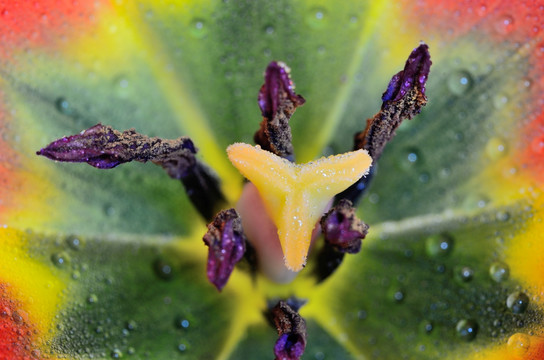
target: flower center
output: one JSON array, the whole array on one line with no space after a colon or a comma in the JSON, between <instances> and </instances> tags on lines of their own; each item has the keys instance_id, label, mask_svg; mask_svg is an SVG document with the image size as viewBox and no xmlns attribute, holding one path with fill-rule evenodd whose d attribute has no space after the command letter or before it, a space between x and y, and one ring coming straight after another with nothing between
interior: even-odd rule
<instances>
[{"instance_id":1,"label":"flower center","mask_svg":"<svg viewBox=\"0 0 544 360\"><path fill-rule=\"evenodd\" d=\"M368 173L372 160L365 150L360 150L320 159L306 164L298 165L293 163L259 147L241 143L236 143L227 148L229 159L238 170L256 186L263 201L267 214L275 224L287 268L293 271L300 271L306 263L306 259L312 238L312 232L317 222L325 212L328 205L333 196L344 190Z\"/></svg>"}]
</instances>

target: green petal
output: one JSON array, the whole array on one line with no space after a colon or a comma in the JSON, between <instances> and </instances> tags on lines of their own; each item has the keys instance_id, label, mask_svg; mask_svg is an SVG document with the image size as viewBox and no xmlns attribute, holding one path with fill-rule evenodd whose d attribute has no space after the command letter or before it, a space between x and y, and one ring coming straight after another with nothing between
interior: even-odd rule
<instances>
[{"instance_id":1,"label":"green petal","mask_svg":"<svg viewBox=\"0 0 544 360\"><path fill-rule=\"evenodd\" d=\"M133 239L97 239L81 237L55 238L38 236L31 236L31 240L35 245L30 254L34 259L50 265L65 282L66 287L62 294L62 305L57 316L55 335L49 340L48 347L53 354L76 358L93 358L115 357L117 353L137 357L174 358L180 356L197 359L213 357L224 345L232 325L232 313L236 306L236 298L227 292L221 294L205 279L205 249L195 246L189 247L167 238L148 239L144 242Z\"/></svg>"},{"instance_id":2,"label":"green petal","mask_svg":"<svg viewBox=\"0 0 544 360\"><path fill-rule=\"evenodd\" d=\"M516 264L507 261L501 251L518 232L516 228L524 207L515 207L472 217L458 217L432 216L393 223L384 223L365 244L361 253L346 260L339 271L320 290L319 297L323 299L318 306L310 309L310 316L314 318L354 352L369 357L375 354L388 359L404 354L407 358L429 359L444 358L448 355L452 358L468 358L469 354L484 349L492 343L503 343L514 333L527 333L539 328L542 311L539 305L534 303L530 293L530 307L519 315L507 307L507 297L519 289L527 292L520 282L509 275ZM479 325L474 340L455 329L462 320L471 320ZM321 312L319 306L328 306L329 312ZM499 269L508 269L502 274Z\"/></svg>"}]
</instances>

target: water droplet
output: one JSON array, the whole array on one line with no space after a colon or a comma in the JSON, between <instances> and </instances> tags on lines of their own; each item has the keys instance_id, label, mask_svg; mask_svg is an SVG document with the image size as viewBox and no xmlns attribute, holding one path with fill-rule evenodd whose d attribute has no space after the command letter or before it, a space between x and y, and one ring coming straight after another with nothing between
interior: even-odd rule
<instances>
[{"instance_id":1,"label":"water droplet","mask_svg":"<svg viewBox=\"0 0 544 360\"><path fill-rule=\"evenodd\" d=\"M480 16L484 16L487 12L487 6L485 4L481 4L478 8L477 6L477 14Z\"/></svg>"},{"instance_id":2,"label":"water droplet","mask_svg":"<svg viewBox=\"0 0 544 360\"><path fill-rule=\"evenodd\" d=\"M98 302L98 297L94 294L90 294L87 298L87 303L92 304L94 304Z\"/></svg>"},{"instance_id":3,"label":"water droplet","mask_svg":"<svg viewBox=\"0 0 544 360\"><path fill-rule=\"evenodd\" d=\"M274 32L275 31L273 26L272 25L269 25L265 26L264 30L265 34L270 35L272 35Z\"/></svg>"},{"instance_id":4,"label":"water droplet","mask_svg":"<svg viewBox=\"0 0 544 360\"><path fill-rule=\"evenodd\" d=\"M183 317L177 317L175 320L174 324L177 328L181 329L185 329L189 328L190 324L189 320Z\"/></svg>"},{"instance_id":5,"label":"water droplet","mask_svg":"<svg viewBox=\"0 0 544 360\"><path fill-rule=\"evenodd\" d=\"M137 326L137 324L134 320L130 320L126 323L125 327L127 330L132 331L136 330Z\"/></svg>"},{"instance_id":6,"label":"water droplet","mask_svg":"<svg viewBox=\"0 0 544 360\"><path fill-rule=\"evenodd\" d=\"M456 95L461 95L465 93L471 89L473 85L473 80L472 76L468 71L464 70L459 70L454 72L448 77L447 84L448 87L451 92Z\"/></svg>"},{"instance_id":7,"label":"water droplet","mask_svg":"<svg viewBox=\"0 0 544 360\"><path fill-rule=\"evenodd\" d=\"M504 35L510 33L514 28L514 18L511 16L507 14L502 14L504 15L499 16L495 24L495 28L497 32Z\"/></svg>"},{"instance_id":8,"label":"water droplet","mask_svg":"<svg viewBox=\"0 0 544 360\"><path fill-rule=\"evenodd\" d=\"M130 83L128 79L124 76L119 76L113 79L113 84L114 90L119 97L125 98L129 96L131 91Z\"/></svg>"},{"instance_id":9,"label":"water droplet","mask_svg":"<svg viewBox=\"0 0 544 360\"><path fill-rule=\"evenodd\" d=\"M529 299L527 295L525 293L517 291L517 292L512 293L507 297L506 304L507 306L513 313L518 314L524 313L529 304Z\"/></svg>"},{"instance_id":10,"label":"water droplet","mask_svg":"<svg viewBox=\"0 0 544 360\"><path fill-rule=\"evenodd\" d=\"M425 320L421 323L421 327L424 332L428 334L432 332L434 328L433 322L429 320Z\"/></svg>"},{"instance_id":11,"label":"water droplet","mask_svg":"<svg viewBox=\"0 0 544 360\"><path fill-rule=\"evenodd\" d=\"M12 319L16 324L21 325L26 322L28 322L28 315L25 311L18 309L20 310L13 311L12 315Z\"/></svg>"},{"instance_id":12,"label":"water droplet","mask_svg":"<svg viewBox=\"0 0 544 360\"><path fill-rule=\"evenodd\" d=\"M508 279L510 273L508 265L502 262L498 261L493 263L492 264L489 269L489 273L491 277L494 281L499 283Z\"/></svg>"},{"instance_id":13,"label":"water droplet","mask_svg":"<svg viewBox=\"0 0 544 360\"><path fill-rule=\"evenodd\" d=\"M80 239L80 238L74 236L70 236L66 238L66 244L73 250L78 250L81 248L82 242Z\"/></svg>"},{"instance_id":14,"label":"water droplet","mask_svg":"<svg viewBox=\"0 0 544 360\"><path fill-rule=\"evenodd\" d=\"M418 158L417 153L413 152L412 152L408 154L407 159L410 163L414 163L416 162Z\"/></svg>"},{"instance_id":15,"label":"water droplet","mask_svg":"<svg viewBox=\"0 0 544 360\"><path fill-rule=\"evenodd\" d=\"M462 266L464 267L460 267L456 268L455 273L455 277L462 282L469 282L473 279L474 273L474 272L470 267Z\"/></svg>"},{"instance_id":16,"label":"water droplet","mask_svg":"<svg viewBox=\"0 0 544 360\"><path fill-rule=\"evenodd\" d=\"M370 193L368 197L369 202L373 204L377 204L379 202L380 198L380 196L376 193Z\"/></svg>"},{"instance_id":17,"label":"water droplet","mask_svg":"<svg viewBox=\"0 0 544 360\"><path fill-rule=\"evenodd\" d=\"M503 222L508 221L510 218L510 213L506 211L498 211L496 214L496 219Z\"/></svg>"},{"instance_id":18,"label":"water droplet","mask_svg":"<svg viewBox=\"0 0 544 360\"><path fill-rule=\"evenodd\" d=\"M207 28L206 23L203 19L199 18L195 18L191 23L190 28L190 34L196 38L203 38L207 33Z\"/></svg>"},{"instance_id":19,"label":"water droplet","mask_svg":"<svg viewBox=\"0 0 544 360\"><path fill-rule=\"evenodd\" d=\"M113 351L112 349L110 356L111 354L111 357L115 359L119 359L123 357L123 353L118 349L114 349Z\"/></svg>"},{"instance_id":20,"label":"water droplet","mask_svg":"<svg viewBox=\"0 0 544 360\"><path fill-rule=\"evenodd\" d=\"M106 216L107 216L111 217L115 215L116 211L114 207L110 205L105 205L103 209Z\"/></svg>"},{"instance_id":21,"label":"water droplet","mask_svg":"<svg viewBox=\"0 0 544 360\"><path fill-rule=\"evenodd\" d=\"M544 153L544 136L538 136L532 140L531 143L531 149L535 154L539 155Z\"/></svg>"},{"instance_id":22,"label":"water droplet","mask_svg":"<svg viewBox=\"0 0 544 360\"><path fill-rule=\"evenodd\" d=\"M133 347L129 347L127 350L127 353L130 355L134 355L136 352L134 348Z\"/></svg>"},{"instance_id":23,"label":"water droplet","mask_svg":"<svg viewBox=\"0 0 544 360\"><path fill-rule=\"evenodd\" d=\"M324 26L326 22L326 18L327 14L325 10L322 8L312 8L306 17L306 21L308 25L314 28L320 28Z\"/></svg>"},{"instance_id":24,"label":"water droplet","mask_svg":"<svg viewBox=\"0 0 544 360\"><path fill-rule=\"evenodd\" d=\"M403 301L405 297L405 293L401 290L398 290L394 292L393 297L394 301L398 303L402 302Z\"/></svg>"},{"instance_id":25,"label":"water droplet","mask_svg":"<svg viewBox=\"0 0 544 360\"><path fill-rule=\"evenodd\" d=\"M181 352L185 352L187 349L187 345L183 343L179 343L181 344L178 344L177 349Z\"/></svg>"},{"instance_id":26,"label":"water droplet","mask_svg":"<svg viewBox=\"0 0 544 360\"><path fill-rule=\"evenodd\" d=\"M359 19L357 15L353 15L349 17L349 23L351 27L355 27L355 25L357 25L359 21Z\"/></svg>"},{"instance_id":27,"label":"water droplet","mask_svg":"<svg viewBox=\"0 0 544 360\"><path fill-rule=\"evenodd\" d=\"M504 156L507 152L507 148L504 140L501 139L497 137L492 137L487 143L485 149L485 151L488 157L493 160L496 160Z\"/></svg>"},{"instance_id":28,"label":"water droplet","mask_svg":"<svg viewBox=\"0 0 544 360\"><path fill-rule=\"evenodd\" d=\"M523 78L522 81L521 85L523 89L528 89L532 87L533 81L532 79L528 78Z\"/></svg>"},{"instance_id":29,"label":"water droplet","mask_svg":"<svg viewBox=\"0 0 544 360\"><path fill-rule=\"evenodd\" d=\"M420 152L417 148L411 147L408 148L404 150L404 154L399 158L399 164L401 168L408 171L413 169L418 166L422 163L422 156Z\"/></svg>"},{"instance_id":30,"label":"water droplet","mask_svg":"<svg viewBox=\"0 0 544 360\"><path fill-rule=\"evenodd\" d=\"M73 110L70 104L65 98L61 97L55 101L55 106L57 110L61 113L65 115L73 115Z\"/></svg>"},{"instance_id":31,"label":"water droplet","mask_svg":"<svg viewBox=\"0 0 544 360\"><path fill-rule=\"evenodd\" d=\"M525 334L519 333L515 333L508 338L507 344L507 348L509 353L517 357L523 357L528 351L530 347L531 341L530 336Z\"/></svg>"},{"instance_id":32,"label":"water droplet","mask_svg":"<svg viewBox=\"0 0 544 360\"><path fill-rule=\"evenodd\" d=\"M422 173L421 172L418 178L420 182L425 184L429 182L430 178L430 177L429 173L425 172Z\"/></svg>"},{"instance_id":33,"label":"water droplet","mask_svg":"<svg viewBox=\"0 0 544 360\"><path fill-rule=\"evenodd\" d=\"M426 252L428 256L433 257L442 257L447 255L451 253L453 249L454 243L454 239L450 235L446 234L441 234L437 235L434 235L427 238L425 243L426 247Z\"/></svg>"},{"instance_id":34,"label":"water droplet","mask_svg":"<svg viewBox=\"0 0 544 360\"><path fill-rule=\"evenodd\" d=\"M478 330L478 325L476 321L471 319L465 319L461 320L457 323L456 328L457 333L460 338L466 341L470 341L474 340L477 334Z\"/></svg>"},{"instance_id":35,"label":"water droplet","mask_svg":"<svg viewBox=\"0 0 544 360\"><path fill-rule=\"evenodd\" d=\"M73 280L78 280L81 276L80 272L76 270L73 271L71 276Z\"/></svg>"},{"instance_id":36,"label":"water droplet","mask_svg":"<svg viewBox=\"0 0 544 360\"><path fill-rule=\"evenodd\" d=\"M168 280L172 278L173 273L173 269L171 265L163 260L159 259L157 259L153 264L153 268L156 275L160 278L164 280Z\"/></svg>"},{"instance_id":37,"label":"water droplet","mask_svg":"<svg viewBox=\"0 0 544 360\"><path fill-rule=\"evenodd\" d=\"M508 100L509 100L507 96L503 94L498 94L493 97L493 103L496 109L500 109L504 107L508 102Z\"/></svg>"},{"instance_id":38,"label":"water droplet","mask_svg":"<svg viewBox=\"0 0 544 360\"><path fill-rule=\"evenodd\" d=\"M51 255L51 260L55 266L62 267L63 267L69 263L70 259L68 255L64 252L59 252L61 253L58 253Z\"/></svg>"}]
</instances>

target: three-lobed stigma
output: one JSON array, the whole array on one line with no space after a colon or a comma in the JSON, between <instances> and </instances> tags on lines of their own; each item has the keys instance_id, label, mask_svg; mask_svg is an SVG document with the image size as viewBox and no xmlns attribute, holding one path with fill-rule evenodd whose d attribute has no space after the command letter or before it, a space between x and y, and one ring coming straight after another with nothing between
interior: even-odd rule
<instances>
[{"instance_id":1,"label":"three-lobed stigma","mask_svg":"<svg viewBox=\"0 0 544 360\"><path fill-rule=\"evenodd\" d=\"M372 160L365 149L322 158L305 164L295 164L259 147L243 143L235 143L227 148L228 157L235 167L256 186L263 201L268 214L276 226L284 256L285 264L290 270L299 271L304 267L311 241L312 232L318 221L325 212L333 196L344 190L368 173Z\"/></svg>"}]
</instances>

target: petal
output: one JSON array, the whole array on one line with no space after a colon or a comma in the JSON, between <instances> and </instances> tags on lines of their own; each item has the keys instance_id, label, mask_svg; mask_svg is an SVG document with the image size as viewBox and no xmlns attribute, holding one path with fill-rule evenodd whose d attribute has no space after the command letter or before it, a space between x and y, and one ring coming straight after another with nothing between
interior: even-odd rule
<instances>
[{"instance_id":1,"label":"petal","mask_svg":"<svg viewBox=\"0 0 544 360\"><path fill-rule=\"evenodd\" d=\"M259 309L263 305L261 297L247 297L244 289L249 289L250 280L247 275L236 273L220 295L206 279L206 251L199 238L181 239L158 237L143 240L126 237L95 238L56 235L52 236L3 228L0 232L3 247L0 256L0 317L0 355L12 359L19 358L5 351L17 350L33 359L39 355L63 358L94 358L119 357L123 354L142 358L150 355L159 358L174 358L184 354L197 358L209 358L230 350L229 338L238 339L246 325L262 318ZM24 339L10 333L12 328L25 330Z\"/></svg>"},{"instance_id":2,"label":"petal","mask_svg":"<svg viewBox=\"0 0 544 360\"><path fill-rule=\"evenodd\" d=\"M1 222L11 226L1 245L28 235L31 241L1 248L0 255L13 268L1 271L1 282L14 289L1 300L28 313L25 330L35 329L54 355L78 358L80 348L100 358L133 351L168 358L181 349L194 350L195 357L227 357L263 343L261 334L253 334L237 348L247 329L263 328L262 312L266 297L296 293L310 299L302 313L310 325L307 354L329 354L372 355L395 359L404 352L415 358L435 358L439 352L458 358L489 356L509 358L507 339L517 332L537 337L542 335L541 314L542 153L542 9L539 3L495 1L478 2L429 1L350 2L334 5L317 1L244 3L240 2L128 3L10 2L0 8L1 60ZM299 161L311 160L333 139L332 152L349 150L353 133L379 108L381 94L392 74L399 71L407 54L421 39L429 44L434 62L427 91L429 103L421 116L402 126L382 157L360 215L372 228L360 255L351 258L319 289L305 276L292 286L279 289L260 279L254 289L246 275L236 272L220 298L204 279L204 248L182 247L187 256L171 249L185 242L156 234L185 234L197 240L205 228L195 217L177 183L165 181L159 169L137 166L106 175L89 168L46 163L32 155L43 144L103 121L122 129L133 127L147 135L167 137L192 136L206 161L222 176L232 201L239 195L240 180L221 149L233 141L249 141L260 120L256 95L266 64L273 59L286 61L307 104L292 118L294 143ZM177 268L190 264L169 282L157 278L151 269L160 254ZM526 313L512 315L506 304L507 294L518 289L527 293L531 303ZM459 322L470 315L480 324L476 338L470 343L453 336ZM445 230L457 244L445 258L435 258L433 240ZM87 250L66 250L64 236L50 237L56 232L83 234ZM510 279L498 284L487 275L493 262L504 262L510 267ZM70 268L55 268L50 257L60 251L70 254ZM429 313L439 325L430 336L417 328ZM187 311L188 331L169 326L181 311ZM464 271L455 277L457 266L472 268L473 280L463 283ZM492 337L496 313L502 317L504 332ZM50 289L31 282L42 279L34 274L47 277ZM53 302L49 295L65 288L65 294ZM125 328L132 318L142 333ZM40 235L30 235L12 228L37 230ZM127 233L147 234L153 237L121 236ZM81 280L69 280L77 270ZM163 301L169 297L177 311ZM438 265L446 274L435 273ZM263 330L263 337L276 338Z\"/></svg>"},{"instance_id":3,"label":"petal","mask_svg":"<svg viewBox=\"0 0 544 360\"><path fill-rule=\"evenodd\" d=\"M540 241L543 208L540 151L542 120L542 73L539 29L542 9L538 4L485 3L483 7L455 2L430 2L406 3L396 8L406 14L403 22L383 21L386 26L375 33L389 51L383 53L383 62L388 65L399 44L423 38L435 55L427 89L429 105L418 118L402 126L378 163L378 169L360 213L363 219L370 222L369 239L364 243L359 259L351 258L320 291L318 297L335 299L326 305L318 304L306 311L357 355L397 358L399 353L411 358L433 358L508 359L531 359L542 357L542 251ZM508 297L517 291L523 292L531 305L521 314L509 307ZM453 250L441 251L435 242L442 239L453 242ZM470 327L477 332L474 339L468 331ZM321 310L326 306L333 309L329 314ZM347 111L355 117L357 108Z\"/></svg>"}]
</instances>

